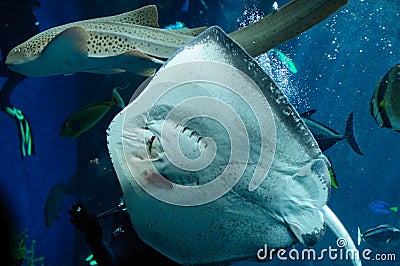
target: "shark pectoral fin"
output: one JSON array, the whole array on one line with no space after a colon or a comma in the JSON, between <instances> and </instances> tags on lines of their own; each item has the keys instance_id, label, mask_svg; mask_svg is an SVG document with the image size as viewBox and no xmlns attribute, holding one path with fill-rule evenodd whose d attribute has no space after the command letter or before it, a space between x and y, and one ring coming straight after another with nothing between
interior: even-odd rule
<instances>
[{"instance_id":1,"label":"shark pectoral fin","mask_svg":"<svg viewBox=\"0 0 400 266\"><path fill-rule=\"evenodd\" d=\"M156 5L149 5L138 9L117 15L100 18L92 19L97 21L95 22L104 21L122 23L133 24L151 27L159 28L158 21L158 11Z\"/></svg>"},{"instance_id":2,"label":"shark pectoral fin","mask_svg":"<svg viewBox=\"0 0 400 266\"><path fill-rule=\"evenodd\" d=\"M85 61L87 57L88 46L87 45L88 33L84 28L80 27L72 27L65 30L59 34L52 40L48 44L44 49L41 56L51 58L55 62L62 62L69 65L74 66L81 66Z\"/></svg>"},{"instance_id":3,"label":"shark pectoral fin","mask_svg":"<svg viewBox=\"0 0 400 266\"><path fill-rule=\"evenodd\" d=\"M99 74L106 75L116 74L126 72L126 70L117 68L93 68L91 69L85 69L84 72Z\"/></svg>"},{"instance_id":4,"label":"shark pectoral fin","mask_svg":"<svg viewBox=\"0 0 400 266\"><path fill-rule=\"evenodd\" d=\"M179 34L182 34L195 37L197 36L207 29L207 27L205 26L201 27L199 27L190 29L174 30L168 30L174 32L175 32Z\"/></svg>"},{"instance_id":5,"label":"shark pectoral fin","mask_svg":"<svg viewBox=\"0 0 400 266\"><path fill-rule=\"evenodd\" d=\"M124 53L120 55L116 56L116 60L120 61L122 64L118 64L120 68L124 69L129 72L144 76L152 76L155 72L164 62L160 60L147 55L139 51L135 50L131 50Z\"/></svg>"}]
</instances>

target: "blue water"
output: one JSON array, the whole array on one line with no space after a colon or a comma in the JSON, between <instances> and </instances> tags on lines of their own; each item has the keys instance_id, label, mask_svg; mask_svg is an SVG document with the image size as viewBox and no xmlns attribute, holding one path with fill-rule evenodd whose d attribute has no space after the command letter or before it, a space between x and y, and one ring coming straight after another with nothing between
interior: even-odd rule
<instances>
[{"instance_id":1,"label":"blue water","mask_svg":"<svg viewBox=\"0 0 400 266\"><path fill-rule=\"evenodd\" d=\"M396 206L400 204L399 188L400 134L393 131L379 127L369 114L369 103L373 92L381 77L394 65L400 62L400 2L391 0L353 0L328 19L295 38L277 47L295 62L298 72L294 75L268 55L260 56L259 62L283 90L300 113L313 108L318 110L314 118L342 133L349 113L354 111L355 133L364 156L357 155L344 140L325 152L334 167L340 189L332 191L329 204L356 241L358 226L362 231L387 222L400 228L399 214L379 215L370 211L369 205L372 200L384 200ZM108 82L123 86L125 81L99 75L78 73L70 76L58 76L42 78L28 78L21 83L12 94L11 102L23 110L30 120L33 129L36 152L35 156L20 159L16 125L14 121L4 114L0 113L1 128L0 145L2 153L0 163L0 189L12 216L16 232L26 230L30 238L36 240L35 251L37 256L44 256L46 265L87 265L84 259L90 252L81 234L69 223L68 208L78 200L85 201L91 209L97 213L111 207L118 200L119 186L112 172L105 146L105 129L118 110L114 109L100 124L78 139L62 139L58 135L65 118L79 107L98 100L109 101ZM158 4L161 28L181 20L187 27L219 25L228 33L272 11L272 1L206 0L207 8L199 1L191 0L187 12L182 12L181 7L185 1L125 1L121 3L110 1L71 1L59 2L44 0L40 8L36 8L36 17L40 22L41 30L69 22L95 17L115 14L153 3ZM65 183L74 175L78 176L77 194L64 196L59 219L48 228L44 222L44 209L49 190L61 181ZM344 261L302 262L285 262L274 259L269 265L347 265ZM336 244L336 238L328 231L314 249L319 250ZM397 248L383 249L372 247L364 242L359 249L370 248L375 253L395 253L400 262L400 254ZM132 83L139 84L144 80L138 76ZM363 260L366 266L377 262ZM278 1L280 7L289 1ZM104 228L108 226L111 221L104 221ZM131 92L123 92L128 99ZM95 158L99 158L99 163L92 163ZM105 237L110 233L105 228ZM396 261L385 263L396 265ZM298 243L295 248L302 248Z\"/></svg>"}]
</instances>

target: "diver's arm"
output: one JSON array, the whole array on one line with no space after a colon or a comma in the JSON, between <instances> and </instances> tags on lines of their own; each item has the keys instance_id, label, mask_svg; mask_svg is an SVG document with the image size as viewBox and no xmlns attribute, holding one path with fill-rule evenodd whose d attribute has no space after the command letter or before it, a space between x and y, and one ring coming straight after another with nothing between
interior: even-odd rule
<instances>
[{"instance_id":1,"label":"diver's arm","mask_svg":"<svg viewBox=\"0 0 400 266\"><path fill-rule=\"evenodd\" d=\"M78 203L78 204L72 206L72 208L68 211L71 216L71 223L74 225L85 234L86 240L92 252L94 258L99 266L111 266L115 265L115 258L114 254L112 250L109 246L103 239L103 231L96 215L89 213L86 209L82 204Z\"/></svg>"}]
</instances>

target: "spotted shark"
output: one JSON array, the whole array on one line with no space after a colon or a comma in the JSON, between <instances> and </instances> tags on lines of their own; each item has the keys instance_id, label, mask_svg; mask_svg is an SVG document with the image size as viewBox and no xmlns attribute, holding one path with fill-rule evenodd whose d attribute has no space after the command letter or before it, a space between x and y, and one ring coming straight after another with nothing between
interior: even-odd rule
<instances>
[{"instance_id":1,"label":"spotted shark","mask_svg":"<svg viewBox=\"0 0 400 266\"><path fill-rule=\"evenodd\" d=\"M89 19L70 23L54 27L39 33L11 50L7 56L6 63L10 69L26 76L38 77L85 72L103 74L112 74L126 71L149 77L173 54L183 45L191 40L206 29L205 27L181 30L172 30L159 28L158 21L158 12L155 5L149 5L132 11L112 16ZM255 57L284 42L296 36L325 19L347 3L347 0L294 0L261 20L231 33L230 37L246 50L249 55Z\"/></svg>"}]
</instances>

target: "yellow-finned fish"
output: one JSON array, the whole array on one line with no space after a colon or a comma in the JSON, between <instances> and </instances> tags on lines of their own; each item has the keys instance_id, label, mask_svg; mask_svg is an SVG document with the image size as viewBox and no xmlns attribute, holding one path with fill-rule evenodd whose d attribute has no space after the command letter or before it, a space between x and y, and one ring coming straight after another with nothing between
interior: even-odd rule
<instances>
[{"instance_id":1,"label":"yellow-finned fish","mask_svg":"<svg viewBox=\"0 0 400 266\"><path fill-rule=\"evenodd\" d=\"M79 136L83 133L90 129L107 114L113 105L115 105L121 108L125 107L123 100L117 91L118 87L113 90L113 96L110 102L97 103L91 104L86 106L71 114L65 121L63 125L62 129L60 133L60 137L70 138L74 138Z\"/></svg>"},{"instance_id":2,"label":"yellow-finned fish","mask_svg":"<svg viewBox=\"0 0 400 266\"><path fill-rule=\"evenodd\" d=\"M370 105L370 112L372 116L375 120L381 127L385 127L391 129L395 131L400 132L400 64L397 64L390 69L382 78L378 84L373 94Z\"/></svg>"}]
</instances>

